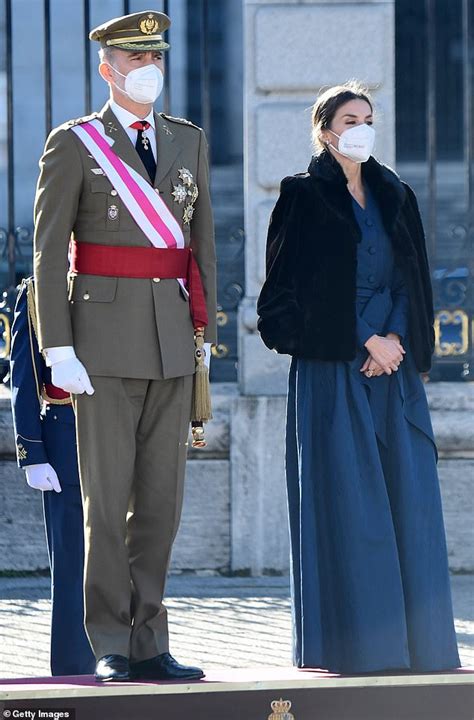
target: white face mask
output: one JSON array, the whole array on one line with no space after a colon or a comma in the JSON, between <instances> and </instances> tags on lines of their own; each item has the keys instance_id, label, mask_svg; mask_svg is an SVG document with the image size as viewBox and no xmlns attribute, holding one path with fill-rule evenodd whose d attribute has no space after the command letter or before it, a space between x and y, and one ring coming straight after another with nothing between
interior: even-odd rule
<instances>
[{"instance_id":1,"label":"white face mask","mask_svg":"<svg viewBox=\"0 0 474 720\"><path fill-rule=\"evenodd\" d=\"M335 135L339 138L339 147L337 148L329 142L330 147L337 152L358 163L362 163L367 161L372 153L375 141L375 132L372 127L364 123L347 129L339 136L331 130L328 131Z\"/></svg>"},{"instance_id":2,"label":"white face mask","mask_svg":"<svg viewBox=\"0 0 474 720\"><path fill-rule=\"evenodd\" d=\"M130 71L127 75L124 75L111 65L109 65L115 72L125 78L125 89L120 88L115 82L115 87L121 92L127 95L135 102L145 104L153 104L162 92L164 82L163 73L155 64L150 64Z\"/></svg>"}]
</instances>

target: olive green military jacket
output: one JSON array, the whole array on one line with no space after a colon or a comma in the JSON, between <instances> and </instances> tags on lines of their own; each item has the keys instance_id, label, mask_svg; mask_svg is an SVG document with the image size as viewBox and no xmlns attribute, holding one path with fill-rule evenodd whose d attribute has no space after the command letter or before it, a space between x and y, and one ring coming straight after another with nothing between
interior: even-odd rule
<instances>
[{"instance_id":1,"label":"olive green military jacket","mask_svg":"<svg viewBox=\"0 0 474 720\"><path fill-rule=\"evenodd\" d=\"M194 372L194 333L187 299L176 280L119 278L84 275L68 276L68 249L71 236L78 241L108 245L150 246L150 242L135 222L110 182L70 127L93 118L100 119L117 155L149 181L149 176L128 136L107 103L100 113L60 126L49 135L41 161L35 203L34 263L40 349L72 345L90 375L156 379L183 376ZM157 148L157 167L154 186L182 227L186 245L192 248L201 272L209 319L205 340L216 343L216 264L213 220L210 202L207 145L204 132L189 122L155 113ZM183 168L190 172L199 192L185 197L175 187L181 185Z\"/></svg>"}]
</instances>

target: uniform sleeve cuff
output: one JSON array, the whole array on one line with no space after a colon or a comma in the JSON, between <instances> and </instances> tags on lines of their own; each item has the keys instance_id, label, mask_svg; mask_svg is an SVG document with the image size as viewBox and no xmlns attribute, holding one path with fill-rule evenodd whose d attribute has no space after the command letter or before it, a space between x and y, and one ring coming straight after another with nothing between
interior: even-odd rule
<instances>
[{"instance_id":1,"label":"uniform sleeve cuff","mask_svg":"<svg viewBox=\"0 0 474 720\"><path fill-rule=\"evenodd\" d=\"M57 347L49 348L44 348L43 352L47 366L50 367L55 364L62 361L67 359L76 358L76 355L73 346L61 346Z\"/></svg>"},{"instance_id":2,"label":"uniform sleeve cuff","mask_svg":"<svg viewBox=\"0 0 474 720\"><path fill-rule=\"evenodd\" d=\"M23 468L32 465L47 463L48 461L47 455L42 440L28 440L21 437L17 437L16 444L17 463L20 468Z\"/></svg>"}]
</instances>

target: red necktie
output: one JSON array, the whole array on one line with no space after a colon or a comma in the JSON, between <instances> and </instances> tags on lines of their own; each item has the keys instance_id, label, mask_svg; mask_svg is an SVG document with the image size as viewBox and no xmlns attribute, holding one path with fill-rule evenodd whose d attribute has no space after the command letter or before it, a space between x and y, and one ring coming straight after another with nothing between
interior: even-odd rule
<instances>
[{"instance_id":1,"label":"red necktie","mask_svg":"<svg viewBox=\"0 0 474 720\"><path fill-rule=\"evenodd\" d=\"M135 148L143 163L148 173L152 183L154 182L156 171L156 164L148 137L144 133L150 126L149 121L136 121L130 125L130 127L137 130L137 138Z\"/></svg>"}]
</instances>

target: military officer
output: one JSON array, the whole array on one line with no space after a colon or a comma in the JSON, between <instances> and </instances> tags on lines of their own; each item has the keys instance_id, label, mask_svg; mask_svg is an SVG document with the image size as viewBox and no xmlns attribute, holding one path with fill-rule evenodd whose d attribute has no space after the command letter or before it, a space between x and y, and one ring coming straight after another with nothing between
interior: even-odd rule
<instances>
[{"instance_id":1,"label":"military officer","mask_svg":"<svg viewBox=\"0 0 474 720\"><path fill-rule=\"evenodd\" d=\"M51 372L39 351L36 333L37 329L32 278L27 278L20 286L14 313L10 362L13 419L15 431L18 466L24 469L28 485L43 492L43 505L51 575L52 600L50 662L52 675L74 675L91 674L94 669L94 657L84 629L83 588L84 541L83 534L83 516L78 473L74 415L69 394L52 385Z\"/></svg>"},{"instance_id":2,"label":"military officer","mask_svg":"<svg viewBox=\"0 0 474 720\"><path fill-rule=\"evenodd\" d=\"M190 122L153 111L153 105L163 85L164 53L169 47L163 36L171 21L165 14L148 10L109 21L90 32L90 38L101 43L99 73L110 87L110 100L100 112L58 127L48 138L41 161L35 205L35 268L39 340L56 385L74 394L85 527L85 625L96 659L96 677L98 681L142 679L197 679L203 676L202 669L180 665L169 653L167 613L162 601L170 555L180 518L195 359L195 334L209 343L216 342L216 260L208 174L207 144L203 131Z\"/></svg>"}]
</instances>

